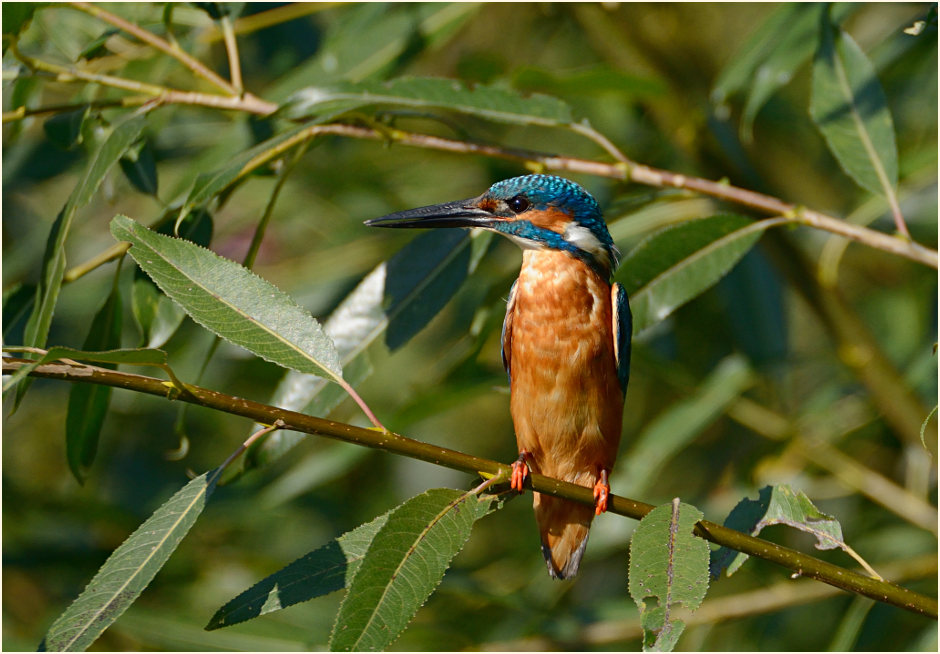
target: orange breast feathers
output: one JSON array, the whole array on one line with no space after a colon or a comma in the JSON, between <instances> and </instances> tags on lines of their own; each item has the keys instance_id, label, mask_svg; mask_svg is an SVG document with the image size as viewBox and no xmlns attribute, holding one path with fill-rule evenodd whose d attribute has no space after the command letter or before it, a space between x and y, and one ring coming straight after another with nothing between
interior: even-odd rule
<instances>
[{"instance_id":1,"label":"orange breast feathers","mask_svg":"<svg viewBox=\"0 0 940 654\"><path fill-rule=\"evenodd\" d=\"M563 251L524 250L523 264L509 311L505 348L511 383L511 409L519 450L531 452L532 471L586 486L593 486L601 469L611 470L619 447L623 407L623 395L618 381L615 358L610 285L584 263Z\"/></svg>"}]
</instances>

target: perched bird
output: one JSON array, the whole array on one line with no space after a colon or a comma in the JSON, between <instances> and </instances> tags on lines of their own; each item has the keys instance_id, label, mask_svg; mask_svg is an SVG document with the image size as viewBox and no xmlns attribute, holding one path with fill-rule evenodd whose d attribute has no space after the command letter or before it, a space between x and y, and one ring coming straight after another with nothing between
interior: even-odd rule
<instances>
[{"instance_id":1,"label":"perched bird","mask_svg":"<svg viewBox=\"0 0 940 654\"><path fill-rule=\"evenodd\" d=\"M521 272L510 292L502 333L502 359L510 380L510 405L520 457L512 465L511 487L521 492L529 470L594 489L595 508L534 492L534 509L540 533L543 552L551 577L565 579L577 574L593 516L607 510L610 487L607 480L619 447L624 399L629 373L632 321L626 293L620 285L609 281L619 257L595 199L578 184L558 176L535 174L499 181L479 197L403 211L367 221L365 225L398 228L477 227L497 232L516 242L524 251Z\"/></svg>"}]
</instances>

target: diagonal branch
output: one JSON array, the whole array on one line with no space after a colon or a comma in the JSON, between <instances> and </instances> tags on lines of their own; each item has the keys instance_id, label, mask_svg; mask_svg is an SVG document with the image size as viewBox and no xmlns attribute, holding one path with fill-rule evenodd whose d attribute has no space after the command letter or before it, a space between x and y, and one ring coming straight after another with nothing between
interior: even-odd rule
<instances>
[{"instance_id":1,"label":"diagonal branch","mask_svg":"<svg viewBox=\"0 0 940 654\"><path fill-rule=\"evenodd\" d=\"M85 365L54 363L39 366L30 374L40 377L111 386L183 401L248 418L262 424L272 425L281 420L285 429L324 436L386 451L469 473L482 473L489 475L508 474L509 465L407 438L391 432L382 432L315 417L194 386L187 385L188 394L174 394L171 386L159 379ZM937 617L938 605L936 600L888 582L877 580L788 548L703 520L696 524L696 534L710 541L777 564L794 571L801 576L815 579L836 587L933 618ZM594 503L592 489L535 474L528 477L532 490L590 505ZM641 520L655 506L619 496L611 495L609 512ZM3 357L3 374L9 374L32 362L22 359Z\"/></svg>"}]
</instances>

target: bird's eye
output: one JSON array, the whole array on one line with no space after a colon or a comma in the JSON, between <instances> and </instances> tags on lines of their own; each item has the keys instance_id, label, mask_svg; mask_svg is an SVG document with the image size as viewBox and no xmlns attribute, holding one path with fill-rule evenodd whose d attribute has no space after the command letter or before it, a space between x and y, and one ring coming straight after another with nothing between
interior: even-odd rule
<instances>
[{"instance_id":1,"label":"bird's eye","mask_svg":"<svg viewBox=\"0 0 940 654\"><path fill-rule=\"evenodd\" d=\"M525 198L521 196L517 196L512 198L507 202L508 206L514 213L518 214L523 212L528 209L530 205L529 201Z\"/></svg>"}]
</instances>

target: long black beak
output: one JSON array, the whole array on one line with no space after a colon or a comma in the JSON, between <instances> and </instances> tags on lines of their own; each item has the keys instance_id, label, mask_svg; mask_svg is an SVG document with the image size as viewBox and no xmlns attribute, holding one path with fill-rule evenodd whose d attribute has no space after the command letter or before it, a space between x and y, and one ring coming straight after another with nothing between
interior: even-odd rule
<instances>
[{"instance_id":1,"label":"long black beak","mask_svg":"<svg viewBox=\"0 0 940 654\"><path fill-rule=\"evenodd\" d=\"M393 228L425 228L458 227L466 228L477 227L491 227L496 220L495 216L490 212L475 206L478 198L471 199L428 206L397 212L365 221L364 225L371 226Z\"/></svg>"}]
</instances>

